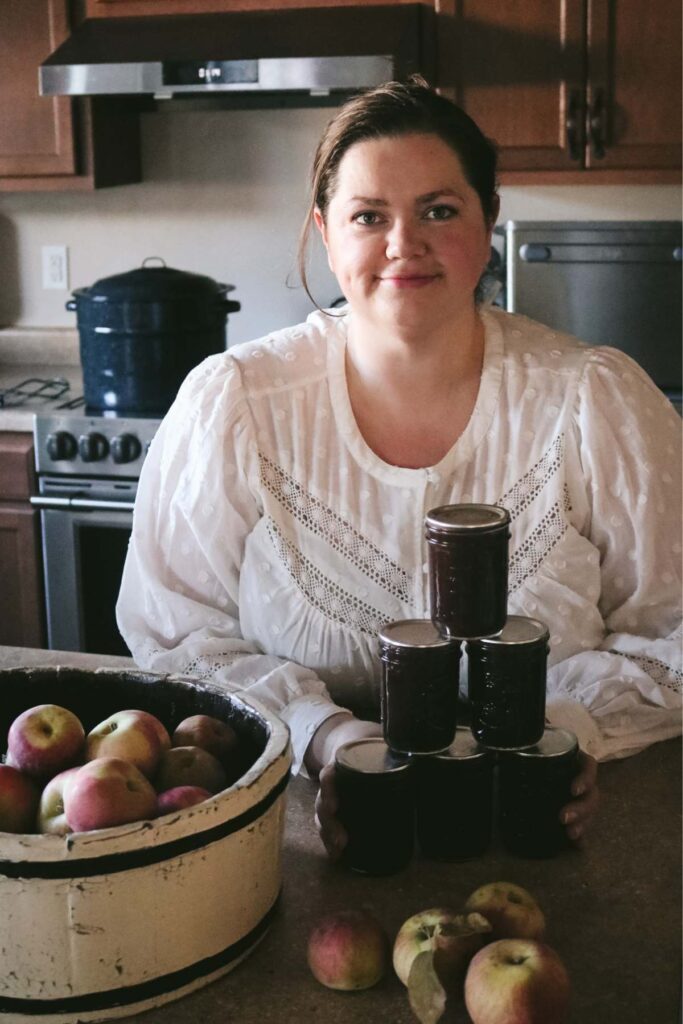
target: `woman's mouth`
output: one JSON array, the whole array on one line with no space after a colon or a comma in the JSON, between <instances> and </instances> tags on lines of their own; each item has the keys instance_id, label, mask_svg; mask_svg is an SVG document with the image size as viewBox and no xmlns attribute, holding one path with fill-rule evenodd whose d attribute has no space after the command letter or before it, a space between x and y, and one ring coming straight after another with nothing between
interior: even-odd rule
<instances>
[{"instance_id":1,"label":"woman's mouth","mask_svg":"<svg viewBox=\"0 0 683 1024\"><path fill-rule=\"evenodd\" d=\"M405 275L385 275L380 280L397 289L411 289L420 288L430 284L437 280L438 275L434 274L409 274Z\"/></svg>"}]
</instances>

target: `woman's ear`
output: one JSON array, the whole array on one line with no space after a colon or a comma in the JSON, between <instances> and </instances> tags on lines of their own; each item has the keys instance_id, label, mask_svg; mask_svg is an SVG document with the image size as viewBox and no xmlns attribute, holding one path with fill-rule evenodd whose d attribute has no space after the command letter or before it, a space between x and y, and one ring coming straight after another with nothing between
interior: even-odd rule
<instances>
[{"instance_id":1,"label":"woman's ear","mask_svg":"<svg viewBox=\"0 0 683 1024\"><path fill-rule=\"evenodd\" d=\"M331 255L328 243L327 231L324 217L320 209L316 206L313 211L313 219L319 231L327 253L328 266L334 275L335 272L332 262Z\"/></svg>"},{"instance_id":2,"label":"woman's ear","mask_svg":"<svg viewBox=\"0 0 683 1024\"><path fill-rule=\"evenodd\" d=\"M327 249L328 246L327 239L326 227L323 215L319 208L316 206L313 211L313 219L321 235L323 243Z\"/></svg>"}]
</instances>

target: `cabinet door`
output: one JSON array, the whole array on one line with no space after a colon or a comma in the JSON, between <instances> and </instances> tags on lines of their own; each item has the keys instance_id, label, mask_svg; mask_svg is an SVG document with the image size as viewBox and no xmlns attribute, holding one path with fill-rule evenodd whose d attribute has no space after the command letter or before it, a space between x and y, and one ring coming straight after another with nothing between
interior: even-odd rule
<instances>
[{"instance_id":1,"label":"cabinet door","mask_svg":"<svg viewBox=\"0 0 683 1024\"><path fill-rule=\"evenodd\" d=\"M578 169L582 164L584 144L585 50L585 0L504 0L442 0L439 6L439 81L499 146L501 171L550 170Z\"/></svg>"},{"instance_id":2,"label":"cabinet door","mask_svg":"<svg viewBox=\"0 0 683 1024\"><path fill-rule=\"evenodd\" d=\"M29 505L0 502L0 585L0 644L10 646L45 647L45 640L43 589L41 571L39 516Z\"/></svg>"},{"instance_id":3,"label":"cabinet door","mask_svg":"<svg viewBox=\"0 0 683 1024\"><path fill-rule=\"evenodd\" d=\"M74 136L71 101L65 97L40 97L38 89L38 66L67 35L67 0L11 0L0 4L0 176L17 176L71 174L75 172Z\"/></svg>"},{"instance_id":4,"label":"cabinet door","mask_svg":"<svg viewBox=\"0 0 683 1024\"><path fill-rule=\"evenodd\" d=\"M334 3L329 0L86 0L87 17L124 17L184 14L219 13L241 10L255 10L335 6L383 5L414 2L411 0L338 0Z\"/></svg>"},{"instance_id":5,"label":"cabinet door","mask_svg":"<svg viewBox=\"0 0 683 1024\"><path fill-rule=\"evenodd\" d=\"M588 41L588 131L586 165L592 169L624 169L633 168L674 169L681 167L681 0L658 0L644 10L640 0L589 0Z\"/></svg>"}]
</instances>

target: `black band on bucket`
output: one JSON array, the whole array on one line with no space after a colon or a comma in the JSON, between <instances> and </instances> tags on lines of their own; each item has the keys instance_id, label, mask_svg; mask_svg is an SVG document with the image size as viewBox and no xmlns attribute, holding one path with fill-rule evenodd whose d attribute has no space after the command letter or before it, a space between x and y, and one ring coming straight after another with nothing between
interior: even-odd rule
<instances>
[{"instance_id":1,"label":"black band on bucket","mask_svg":"<svg viewBox=\"0 0 683 1024\"><path fill-rule=\"evenodd\" d=\"M263 935L271 923L280 901L279 893L274 903L251 931L224 950L171 973L135 985L77 996L52 999L25 999L0 996L0 1013L11 1013L29 1015L40 1015L95 1012L146 1001L155 997L170 993L203 977L208 976L233 962L248 951Z\"/></svg>"},{"instance_id":2,"label":"black band on bucket","mask_svg":"<svg viewBox=\"0 0 683 1024\"><path fill-rule=\"evenodd\" d=\"M258 818L272 805L285 789L289 779L288 770L274 787L256 804L237 816L224 823L158 846L95 857L78 858L56 861L0 861L0 876L23 879L40 878L50 879L71 878L82 878L116 873L157 863L201 848L240 830ZM153 822L149 822L146 827L154 828Z\"/></svg>"}]
</instances>

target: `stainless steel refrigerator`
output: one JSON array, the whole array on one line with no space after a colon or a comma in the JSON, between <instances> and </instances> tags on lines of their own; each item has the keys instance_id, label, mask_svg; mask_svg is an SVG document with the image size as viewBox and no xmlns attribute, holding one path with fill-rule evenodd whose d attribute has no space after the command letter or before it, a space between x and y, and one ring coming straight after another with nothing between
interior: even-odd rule
<instances>
[{"instance_id":1,"label":"stainless steel refrigerator","mask_svg":"<svg viewBox=\"0 0 683 1024\"><path fill-rule=\"evenodd\" d=\"M683 250L681 222L533 222L509 221L496 231L504 236L504 289L499 301L507 310L525 315L594 344L606 344L621 349L634 358L680 409L681 397L682 353L681 278Z\"/></svg>"}]
</instances>

